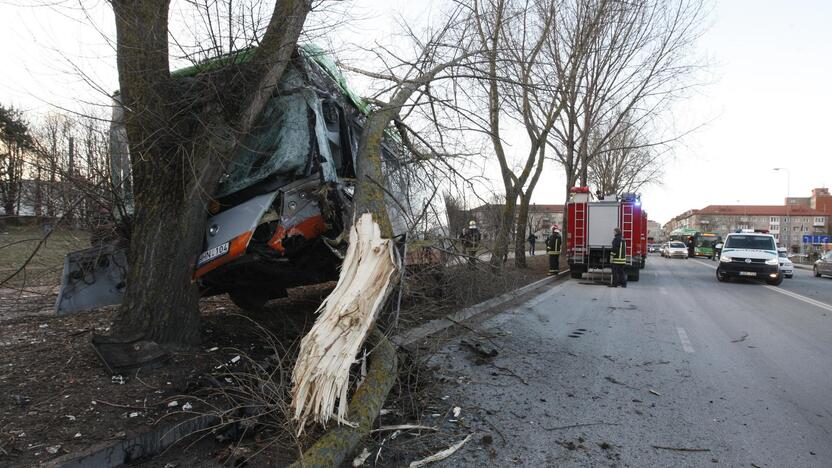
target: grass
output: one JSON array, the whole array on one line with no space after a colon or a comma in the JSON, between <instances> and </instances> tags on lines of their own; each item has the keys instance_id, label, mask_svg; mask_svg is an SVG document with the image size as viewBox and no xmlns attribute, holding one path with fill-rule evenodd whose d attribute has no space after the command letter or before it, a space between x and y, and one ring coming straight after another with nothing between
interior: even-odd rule
<instances>
[{"instance_id":1,"label":"grass","mask_svg":"<svg viewBox=\"0 0 832 468\"><path fill-rule=\"evenodd\" d=\"M44 234L40 226L8 226L0 230L0 287L46 286L59 284L65 256L67 252L83 249L90 246L88 232L79 230L57 229L44 241ZM24 269L10 278L23 265Z\"/></svg>"}]
</instances>

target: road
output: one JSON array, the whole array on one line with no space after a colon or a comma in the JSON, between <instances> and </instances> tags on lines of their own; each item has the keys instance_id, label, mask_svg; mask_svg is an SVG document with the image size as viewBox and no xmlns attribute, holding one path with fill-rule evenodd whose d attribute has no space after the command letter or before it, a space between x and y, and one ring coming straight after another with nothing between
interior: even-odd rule
<instances>
[{"instance_id":1,"label":"road","mask_svg":"<svg viewBox=\"0 0 832 468\"><path fill-rule=\"evenodd\" d=\"M460 406L460 417L452 422L457 440L472 432L474 438L442 466L832 466L832 278L815 279L808 271L799 270L779 288L750 282L717 283L712 261L695 259L671 260L651 256L640 280L626 289L606 287L585 279L564 281L527 302L470 326L471 330L447 342L433 359L449 382L442 388L447 406ZM495 359L478 357L462 341L498 350Z\"/></svg>"}]
</instances>

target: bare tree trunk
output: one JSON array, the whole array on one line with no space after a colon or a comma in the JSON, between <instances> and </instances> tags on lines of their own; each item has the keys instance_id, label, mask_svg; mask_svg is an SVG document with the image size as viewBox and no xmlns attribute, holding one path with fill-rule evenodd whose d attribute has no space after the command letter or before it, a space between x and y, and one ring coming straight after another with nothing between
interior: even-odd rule
<instances>
[{"instance_id":1,"label":"bare tree trunk","mask_svg":"<svg viewBox=\"0 0 832 468\"><path fill-rule=\"evenodd\" d=\"M519 196L520 203L517 212L515 230L515 254L514 263L517 268L526 268L527 264L525 255L526 233L526 227L528 223L529 197L524 191Z\"/></svg>"}]
</instances>

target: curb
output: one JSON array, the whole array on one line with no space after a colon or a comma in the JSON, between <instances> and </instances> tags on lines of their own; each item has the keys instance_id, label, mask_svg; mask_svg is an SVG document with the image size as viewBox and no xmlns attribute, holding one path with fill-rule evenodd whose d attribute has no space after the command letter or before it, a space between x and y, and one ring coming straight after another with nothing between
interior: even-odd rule
<instances>
[{"instance_id":1,"label":"curb","mask_svg":"<svg viewBox=\"0 0 832 468\"><path fill-rule=\"evenodd\" d=\"M462 309L443 318L432 320L398 335L391 337L391 342L399 347L403 347L434 334L449 328L517 298L535 289L549 284L569 275L568 269L553 276L547 277L529 284L517 289L475 305Z\"/></svg>"}]
</instances>

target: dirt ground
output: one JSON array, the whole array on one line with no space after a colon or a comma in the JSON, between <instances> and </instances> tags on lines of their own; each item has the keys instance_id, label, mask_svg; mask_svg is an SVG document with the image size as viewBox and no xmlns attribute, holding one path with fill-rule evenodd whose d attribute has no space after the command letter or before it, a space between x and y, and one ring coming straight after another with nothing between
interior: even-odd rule
<instances>
[{"instance_id":1,"label":"dirt ground","mask_svg":"<svg viewBox=\"0 0 832 468\"><path fill-rule=\"evenodd\" d=\"M55 287L29 288L28 292L0 289L0 466L31 466L164 425L170 425L203 414L216 414L231 403L242 406L239 394L230 400L228 388L242 388L250 384L251 369L263 367L270 379L280 376L276 400L256 403L281 407L288 398L289 379L295 346L314 319L314 311L335 283L291 290L288 298L273 301L264 311L243 313L224 297L203 299L203 343L199 349L173 352L169 363L161 368L117 376L107 374L89 343L91 333L107 334L114 310L108 309L59 318L51 315ZM508 269L496 276L486 268L455 267L454 271L409 271L398 320L388 316L381 322L390 334L393 326L404 329L524 285L545 276L545 256L530 258L528 270ZM270 415L267 422L255 414L258 424L241 432L215 431L176 445L174 450L148 461L136 461L141 466L212 466L247 460L253 465L264 463L280 466L296 456L298 451L316 436L312 432L302 441L287 436L287 414ZM420 422L426 408L446 418L441 399L432 393L432 371L422 365L422 358L402 353L400 378L379 421L383 425ZM391 442L391 432L376 432L366 443L377 450L367 465L390 466L419 458L447 441L403 437L398 445ZM259 365L279 359L280 365Z\"/></svg>"}]
</instances>

